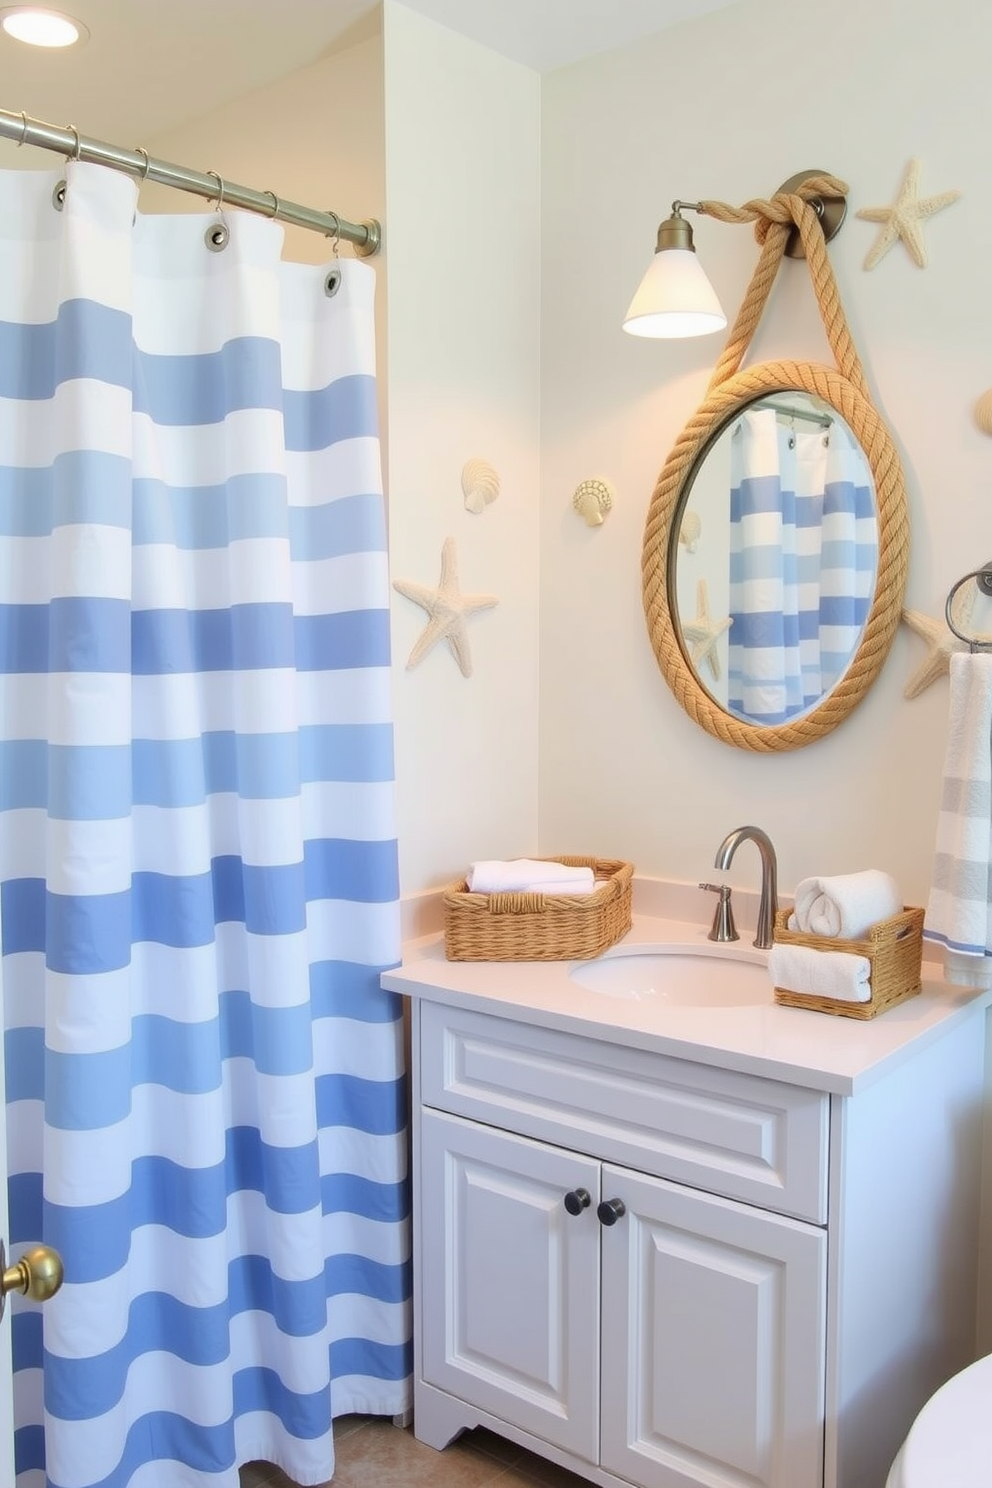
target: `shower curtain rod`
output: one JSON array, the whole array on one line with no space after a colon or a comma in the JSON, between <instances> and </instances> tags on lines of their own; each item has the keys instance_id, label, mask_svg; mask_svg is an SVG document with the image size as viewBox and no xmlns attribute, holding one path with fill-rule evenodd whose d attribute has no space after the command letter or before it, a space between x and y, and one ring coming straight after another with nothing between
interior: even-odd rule
<instances>
[{"instance_id":1,"label":"shower curtain rod","mask_svg":"<svg viewBox=\"0 0 992 1488\"><path fill-rule=\"evenodd\" d=\"M381 242L381 224L373 218L356 225L332 212L322 212L280 199L272 191L259 191L226 181L214 172L200 173L150 156L141 148L130 150L79 134L74 125L59 127L16 113L0 109L0 138L12 139L18 146L28 144L59 152L71 158L103 164L145 180L151 180L219 202L219 206L236 206L350 242L360 257L369 257L378 252Z\"/></svg>"},{"instance_id":2,"label":"shower curtain rod","mask_svg":"<svg viewBox=\"0 0 992 1488\"><path fill-rule=\"evenodd\" d=\"M769 409L774 411L782 418L795 419L814 423L825 429L829 429L832 424L831 416L786 405L780 405L768 400L762 400L749 405L757 409Z\"/></svg>"}]
</instances>

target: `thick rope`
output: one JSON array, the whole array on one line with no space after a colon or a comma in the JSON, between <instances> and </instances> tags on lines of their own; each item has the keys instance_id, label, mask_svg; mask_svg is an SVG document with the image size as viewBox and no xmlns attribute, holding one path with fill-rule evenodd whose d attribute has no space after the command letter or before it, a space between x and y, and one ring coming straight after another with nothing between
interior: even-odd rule
<instances>
[{"instance_id":1,"label":"thick rope","mask_svg":"<svg viewBox=\"0 0 992 1488\"><path fill-rule=\"evenodd\" d=\"M708 386L711 392L739 370L762 314L794 225L799 231L806 255L806 262L828 340L841 372L865 397L869 397L866 379L845 317L818 216L810 202L816 198L846 196L847 184L827 174L804 182L796 193L780 193L770 199L754 199L737 208L718 201L700 202L703 213L729 223L755 222L755 237L763 249L725 347Z\"/></svg>"},{"instance_id":2,"label":"thick rope","mask_svg":"<svg viewBox=\"0 0 992 1488\"><path fill-rule=\"evenodd\" d=\"M881 669L898 626L908 569L909 526L906 518L903 475L897 452L874 406L837 369L819 364L786 361L757 364L728 379L706 397L676 442L652 495L645 531L642 564L642 591L648 634L662 673L683 709L707 731L730 744L758 752L774 752L801 747L832 731L856 706ZM877 580L872 606L856 653L840 681L809 713L780 725L759 727L724 710L706 691L685 658L671 610L672 600L668 585L668 554L681 508L681 496L704 447L731 417L759 397L790 388L821 397L843 417L865 452L874 478L878 528Z\"/></svg>"}]
</instances>

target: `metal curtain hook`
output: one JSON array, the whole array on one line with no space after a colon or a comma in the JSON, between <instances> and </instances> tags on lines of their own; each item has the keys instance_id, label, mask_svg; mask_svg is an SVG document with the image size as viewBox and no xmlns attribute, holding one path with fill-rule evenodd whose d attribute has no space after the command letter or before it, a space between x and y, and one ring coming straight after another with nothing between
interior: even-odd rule
<instances>
[{"instance_id":1,"label":"metal curtain hook","mask_svg":"<svg viewBox=\"0 0 992 1488\"><path fill-rule=\"evenodd\" d=\"M327 215L334 219L335 227L333 234L329 235L333 237L333 255L336 260L339 256L340 242L340 219L337 213L329 209Z\"/></svg>"},{"instance_id":2,"label":"metal curtain hook","mask_svg":"<svg viewBox=\"0 0 992 1488\"><path fill-rule=\"evenodd\" d=\"M222 177L216 171L208 170L205 174L214 178L218 183L217 207L221 222L211 224L207 229L204 236L204 240L208 249L213 252L221 252L227 245L231 237L224 212L224 201L225 189Z\"/></svg>"},{"instance_id":3,"label":"metal curtain hook","mask_svg":"<svg viewBox=\"0 0 992 1488\"><path fill-rule=\"evenodd\" d=\"M272 200L273 204L273 208L269 218L274 219L278 216L281 209L281 205L280 200L276 194L269 189L262 194L269 196Z\"/></svg>"},{"instance_id":4,"label":"metal curtain hook","mask_svg":"<svg viewBox=\"0 0 992 1488\"><path fill-rule=\"evenodd\" d=\"M225 189L223 179L218 173L212 170L208 170L204 173L217 181L219 190L216 198L217 202L218 212L223 216Z\"/></svg>"},{"instance_id":5,"label":"metal curtain hook","mask_svg":"<svg viewBox=\"0 0 992 1488\"><path fill-rule=\"evenodd\" d=\"M21 110L20 115L22 122L21 138L16 142L18 149L24 145L26 138L28 126L27 117L25 112Z\"/></svg>"},{"instance_id":6,"label":"metal curtain hook","mask_svg":"<svg viewBox=\"0 0 992 1488\"><path fill-rule=\"evenodd\" d=\"M139 195L141 186L147 179L150 167L150 159L147 150L139 146L134 147L134 154L140 154L144 160L144 168L139 177ZM137 196L133 218L133 224L137 222Z\"/></svg>"},{"instance_id":7,"label":"metal curtain hook","mask_svg":"<svg viewBox=\"0 0 992 1488\"><path fill-rule=\"evenodd\" d=\"M74 124L69 124L65 127L73 134L75 141L75 148L71 157L75 161L81 161L81 144L79 132Z\"/></svg>"}]
</instances>

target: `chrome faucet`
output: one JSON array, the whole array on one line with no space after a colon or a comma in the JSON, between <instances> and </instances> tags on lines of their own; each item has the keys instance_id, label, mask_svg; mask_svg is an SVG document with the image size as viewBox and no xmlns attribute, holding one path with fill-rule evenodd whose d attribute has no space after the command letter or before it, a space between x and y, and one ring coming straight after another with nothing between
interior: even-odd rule
<instances>
[{"instance_id":1,"label":"chrome faucet","mask_svg":"<svg viewBox=\"0 0 992 1488\"><path fill-rule=\"evenodd\" d=\"M768 835L758 827L746 825L734 830L724 839L715 857L715 867L724 870L728 868L739 845L746 840L752 840L757 846L761 860L761 888L757 922L757 931L753 944L759 948L771 948L773 941L774 920L777 909L777 862L774 847Z\"/></svg>"}]
</instances>

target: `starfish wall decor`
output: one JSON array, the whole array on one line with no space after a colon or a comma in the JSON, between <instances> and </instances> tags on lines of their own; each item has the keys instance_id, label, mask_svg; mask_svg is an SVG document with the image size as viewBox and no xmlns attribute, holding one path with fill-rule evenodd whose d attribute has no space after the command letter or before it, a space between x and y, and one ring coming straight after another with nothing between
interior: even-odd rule
<instances>
[{"instance_id":1,"label":"starfish wall decor","mask_svg":"<svg viewBox=\"0 0 992 1488\"><path fill-rule=\"evenodd\" d=\"M953 635L943 618L937 619L919 611L904 609L901 618L912 630L927 642L928 653L907 682L903 692L906 699L914 699L940 677L949 673L951 655L968 649L965 643ZM970 624L974 605L975 591L973 587L968 592L959 595L953 618L957 626L966 633L970 633Z\"/></svg>"},{"instance_id":2,"label":"starfish wall decor","mask_svg":"<svg viewBox=\"0 0 992 1488\"><path fill-rule=\"evenodd\" d=\"M864 269L869 270L875 267L897 240L902 240L917 266L922 268L927 266L927 254L922 228L923 221L959 199L962 192L953 189L924 199L918 196L919 160L910 161L896 201L891 207L862 208L856 214L859 218L881 224L881 229L865 260Z\"/></svg>"},{"instance_id":3,"label":"starfish wall decor","mask_svg":"<svg viewBox=\"0 0 992 1488\"><path fill-rule=\"evenodd\" d=\"M709 613L707 584L705 579L699 579L697 585L697 611L695 619L684 624L682 633L691 644L693 666L699 671L703 662L707 662L714 680L720 680L721 672L718 644L722 635L730 629L732 622L729 616L712 622Z\"/></svg>"},{"instance_id":4,"label":"starfish wall decor","mask_svg":"<svg viewBox=\"0 0 992 1488\"><path fill-rule=\"evenodd\" d=\"M428 623L415 644L407 663L407 670L416 667L440 640L445 640L463 675L468 678L473 672L466 623L467 616L477 611L494 607L499 602L497 597L485 594L473 595L462 594L459 585L456 540L449 536L442 545L440 584L435 589L407 580L394 580L392 588L425 610L428 616Z\"/></svg>"}]
</instances>

